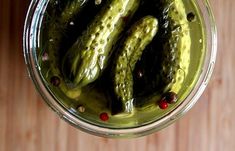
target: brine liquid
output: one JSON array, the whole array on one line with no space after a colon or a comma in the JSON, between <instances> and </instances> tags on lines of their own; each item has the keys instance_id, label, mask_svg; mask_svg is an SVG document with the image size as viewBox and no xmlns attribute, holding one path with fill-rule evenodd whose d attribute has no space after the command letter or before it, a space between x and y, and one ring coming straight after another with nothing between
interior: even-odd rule
<instances>
[{"instance_id":1,"label":"brine liquid","mask_svg":"<svg viewBox=\"0 0 235 151\"><path fill-rule=\"evenodd\" d=\"M174 83L171 90L178 94L178 100L175 104L170 104L168 108L164 110L160 109L156 102L160 99L164 88L154 89L148 90L148 86L143 86L143 95L139 98L135 98L136 104L141 103L135 107L132 113L122 113L111 115L110 102L112 98L110 95L110 85L107 78L108 78L109 70L104 71L101 77L94 82L77 91L76 95L69 98L60 87L61 84L67 85L61 72L61 61L66 52L81 34L92 20L92 19L100 10L105 2L105 0L99 5L95 5L95 0L88 0L83 6L83 11L79 12L78 16L74 17L65 27L56 21L61 12L71 0L66 1L60 0L51 0L48 4L42 16L43 17L42 22L40 25L40 36L38 36L38 40L39 46L37 50L38 66L39 64L42 78L48 89L58 102L70 112L75 115L80 119L96 125L113 128L123 128L140 126L158 120L179 106L191 91L195 85L201 73L205 54L205 47L206 41L204 33L204 24L197 6L194 1L188 0L176 0L179 5L183 8L177 8L186 12L182 20L187 20L187 33L189 37L183 41L180 52L181 56L179 63L181 67L177 70L174 79ZM142 8L133 19L134 20L144 15L155 15L156 18L164 18L161 12L156 15L157 7L159 5L154 5L150 8ZM104 112L109 118L104 121L100 116ZM55 28L54 34L50 35L47 33L53 33L49 30L54 30ZM163 27L163 23L160 19L159 25ZM50 46L50 42L54 42L55 46ZM152 0L153 3L157 3L159 0ZM147 95L144 99L144 95L150 93L153 95ZM140 86L137 91L142 91ZM50 54L54 54L52 58ZM142 3L140 7L144 6Z\"/></svg>"}]
</instances>

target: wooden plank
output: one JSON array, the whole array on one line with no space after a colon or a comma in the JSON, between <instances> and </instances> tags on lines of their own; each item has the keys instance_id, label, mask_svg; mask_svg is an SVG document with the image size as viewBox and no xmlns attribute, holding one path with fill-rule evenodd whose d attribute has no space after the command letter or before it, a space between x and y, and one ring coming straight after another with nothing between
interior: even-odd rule
<instances>
[{"instance_id":1,"label":"wooden plank","mask_svg":"<svg viewBox=\"0 0 235 151\"><path fill-rule=\"evenodd\" d=\"M79 131L58 118L58 116L49 109L35 90L25 68L22 51L22 34L24 18L30 0L23 2L19 0L10 1L8 0L0 0L0 81L1 85L0 90L0 151L44 151L48 150L53 151L73 150L82 151L86 150L107 151L154 151L159 150L166 151L170 151L174 150L179 151L225 151L233 151L235 147L235 114L235 92L235 82L234 78L235 72L235 23L234 19L235 13L235 1L231 0L224 1L218 0L211 0L212 7L215 15L218 29L218 56L214 74L205 92L202 96L197 104L181 119L174 124L162 130L151 135L139 138L122 140L101 138Z\"/></svg>"}]
</instances>

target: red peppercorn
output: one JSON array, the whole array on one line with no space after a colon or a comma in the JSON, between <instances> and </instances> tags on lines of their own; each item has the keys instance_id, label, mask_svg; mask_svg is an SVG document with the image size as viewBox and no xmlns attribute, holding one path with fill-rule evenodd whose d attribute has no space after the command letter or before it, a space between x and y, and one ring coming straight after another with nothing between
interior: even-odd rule
<instances>
[{"instance_id":1,"label":"red peppercorn","mask_svg":"<svg viewBox=\"0 0 235 151\"><path fill-rule=\"evenodd\" d=\"M165 94L165 98L167 102L171 104L177 102L177 97L176 93L172 92L168 92Z\"/></svg>"},{"instance_id":2,"label":"red peppercorn","mask_svg":"<svg viewBox=\"0 0 235 151\"><path fill-rule=\"evenodd\" d=\"M108 114L105 112L104 112L100 114L100 119L103 121L107 121L109 118Z\"/></svg>"},{"instance_id":3,"label":"red peppercorn","mask_svg":"<svg viewBox=\"0 0 235 151\"><path fill-rule=\"evenodd\" d=\"M60 78L56 76L52 76L54 77L51 77L50 81L52 85L57 86L55 87L59 86L60 82Z\"/></svg>"},{"instance_id":4,"label":"red peppercorn","mask_svg":"<svg viewBox=\"0 0 235 151\"><path fill-rule=\"evenodd\" d=\"M166 100L165 99L161 99L158 103L158 104L161 109L165 109L168 108L168 104Z\"/></svg>"}]
</instances>

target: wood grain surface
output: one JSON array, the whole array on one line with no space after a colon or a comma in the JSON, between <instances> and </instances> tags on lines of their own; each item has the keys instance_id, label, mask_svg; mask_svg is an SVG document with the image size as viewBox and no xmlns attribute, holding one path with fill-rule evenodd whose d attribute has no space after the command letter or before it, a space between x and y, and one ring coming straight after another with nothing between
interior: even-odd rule
<instances>
[{"instance_id":1,"label":"wood grain surface","mask_svg":"<svg viewBox=\"0 0 235 151\"><path fill-rule=\"evenodd\" d=\"M29 0L0 0L0 96L0 151L92 151L192 151L235 151L235 51L235 0L211 0L211 4L216 19L218 30L218 55L215 70L212 78L205 92L195 106L182 118L174 124L160 131L148 136L134 139L116 140L97 137L82 132L72 127L62 120L53 112L49 109L35 90L31 80L29 78L25 67L22 50L22 35L24 18L29 4Z\"/></svg>"}]
</instances>

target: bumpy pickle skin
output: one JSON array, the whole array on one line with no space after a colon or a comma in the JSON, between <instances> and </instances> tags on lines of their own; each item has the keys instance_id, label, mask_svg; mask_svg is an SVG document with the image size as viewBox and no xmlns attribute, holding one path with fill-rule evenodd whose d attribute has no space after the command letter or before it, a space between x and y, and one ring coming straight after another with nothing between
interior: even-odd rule
<instances>
[{"instance_id":1,"label":"bumpy pickle skin","mask_svg":"<svg viewBox=\"0 0 235 151\"><path fill-rule=\"evenodd\" d=\"M183 5L182 0L167 0L166 2L169 7L168 13L171 35L171 36L168 41L168 43L164 44L164 50L163 55L164 59L162 63L162 79L166 81L170 80L169 81L168 84L165 89L165 91L169 91L170 90L176 93L178 93L180 90L182 86L183 81L185 77L188 73L189 65L190 52L191 42L190 37L189 24L187 20L187 14L184 6Z\"/></svg>"},{"instance_id":2,"label":"bumpy pickle skin","mask_svg":"<svg viewBox=\"0 0 235 151\"><path fill-rule=\"evenodd\" d=\"M158 29L158 21L155 17L151 16L145 16L134 24L130 29L128 32L127 36L124 40L123 44L117 52L118 54L115 60L112 73L114 76L113 82L114 92L117 98L117 100L122 102L122 107L125 111L126 112L131 112L133 107L133 78L132 73L135 67L136 62L139 60L145 48L152 40L156 34Z\"/></svg>"},{"instance_id":3,"label":"bumpy pickle skin","mask_svg":"<svg viewBox=\"0 0 235 151\"><path fill-rule=\"evenodd\" d=\"M82 5L83 5L87 2L83 0L70 0L66 5L64 9L60 15L54 19L52 19L49 25L48 36L48 44L47 48L50 62L50 69L53 75L58 77L61 79L63 79L59 66L58 50L63 37L62 31L66 30L70 23L77 15L82 9ZM80 89L76 88L72 88L68 87L64 81L60 80L59 88L70 98L76 98L80 95L81 91ZM51 1L52 4L55 1Z\"/></svg>"},{"instance_id":4,"label":"bumpy pickle skin","mask_svg":"<svg viewBox=\"0 0 235 151\"><path fill-rule=\"evenodd\" d=\"M158 3L159 10L157 11L162 15L158 15L159 23L159 30L157 35L153 42L156 42L156 45L151 45L141 59L137 64L134 73L134 85L135 107L140 107L147 106L154 103L157 100L161 98L161 95L169 91L175 92L177 94L181 97L183 84L184 80L188 73L190 62L190 53L191 43L189 23L187 20L187 13L182 0L152 0L151 3ZM140 79L138 76L138 71L142 71L143 75Z\"/></svg>"},{"instance_id":5,"label":"bumpy pickle skin","mask_svg":"<svg viewBox=\"0 0 235 151\"><path fill-rule=\"evenodd\" d=\"M63 69L63 74L73 83L76 88L80 88L96 80L100 75L106 66L108 61L108 59L111 53L112 47L118 39L125 26L126 22L122 17L129 17L133 16L139 5L140 0L108 0L106 5L102 8L101 12L97 15L89 26L77 40L74 44L68 51L64 57L62 69Z\"/></svg>"}]
</instances>

